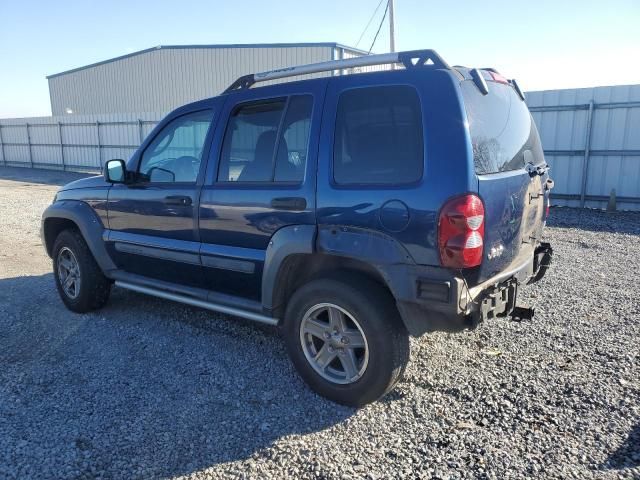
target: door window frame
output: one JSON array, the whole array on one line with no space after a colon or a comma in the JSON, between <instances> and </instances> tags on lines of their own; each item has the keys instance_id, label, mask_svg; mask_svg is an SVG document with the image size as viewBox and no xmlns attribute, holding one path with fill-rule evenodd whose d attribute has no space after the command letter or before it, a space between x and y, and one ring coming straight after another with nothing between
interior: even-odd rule
<instances>
[{"instance_id":1,"label":"door window frame","mask_svg":"<svg viewBox=\"0 0 640 480\"><path fill-rule=\"evenodd\" d=\"M216 160L216 167L214 173L214 178L212 184L219 188L242 187L282 187L290 186L295 187L303 185L307 178L309 163L311 141L311 137L313 133L314 114L316 110L316 96L311 92L291 92L287 94L241 100L233 104L229 110L221 137ZM234 181L224 180L219 180L219 176L222 163L222 156L224 152L224 143L234 115L238 110L251 105L273 103L283 101L284 105L277 131L277 138L274 147L272 162L272 171L274 179L270 181L244 181L238 180ZM310 127L306 142L306 154L304 172L301 180L291 181L275 180L277 154L281 138L284 133L282 129L293 97L302 97L307 96L311 98L312 105L309 114Z\"/></svg>"},{"instance_id":2,"label":"door window frame","mask_svg":"<svg viewBox=\"0 0 640 480\"><path fill-rule=\"evenodd\" d=\"M212 105L183 112L171 117L166 117L162 123L158 125L159 129L154 135L149 137L142 148L137 155L135 174L136 181L132 185L159 186L195 186L201 184L209 155L213 133L215 129L218 109ZM140 180L140 170L144 155L153 142L164 132L165 128L177 120L185 116L195 114L203 111L207 111L211 112L211 117L203 145L198 173L194 181L184 182L156 182Z\"/></svg>"},{"instance_id":3,"label":"door window frame","mask_svg":"<svg viewBox=\"0 0 640 480\"><path fill-rule=\"evenodd\" d=\"M233 117L240 109L254 105L284 102L284 103L276 134L277 136L272 155L272 174L275 166L275 158L280 141L280 134L291 96L285 95L283 96L278 96L261 99L253 99L239 102L233 105L226 120L217 157L217 167L215 172L215 176L213 184L217 186L236 185L268 185L276 183L275 181L266 181L260 180L256 181L226 180L219 180L220 170L223 164L222 157L224 153L225 141L230 128Z\"/></svg>"},{"instance_id":4,"label":"door window frame","mask_svg":"<svg viewBox=\"0 0 640 480\"><path fill-rule=\"evenodd\" d=\"M425 131L424 104L420 89L413 83L396 81L363 83L351 86L347 82L353 80L347 76L331 79L332 82L337 82L332 97L333 118L327 118L327 125L330 131L330 142L327 147L328 151L327 164L328 182L332 190L398 190L411 189L423 184L427 176L428 165L427 160L427 142ZM396 183L340 183L335 180L334 173L334 161L336 134L336 127L339 110L339 104L341 96L348 91L370 88L379 88L382 87L408 87L414 90L418 99L418 103L422 142L422 158L421 173L418 179L410 182ZM341 80L348 84L340 85Z\"/></svg>"},{"instance_id":5,"label":"door window frame","mask_svg":"<svg viewBox=\"0 0 640 480\"><path fill-rule=\"evenodd\" d=\"M217 125L212 141L206 171L204 175L204 187L226 190L276 190L299 191L311 188L315 189L323 112L328 79L313 79L307 83L285 83L234 92L224 97L224 103L216 119ZM222 152L222 146L231 115L236 107L242 104L256 102L265 102L295 96L304 96L309 95L312 100L310 132L307 144L307 157L304 175L302 181L259 182L217 181L218 174Z\"/></svg>"}]
</instances>

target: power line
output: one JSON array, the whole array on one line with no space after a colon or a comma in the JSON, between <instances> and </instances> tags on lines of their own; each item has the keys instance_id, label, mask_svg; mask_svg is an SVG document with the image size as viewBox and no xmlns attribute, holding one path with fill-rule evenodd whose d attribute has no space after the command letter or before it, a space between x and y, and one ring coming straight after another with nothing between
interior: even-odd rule
<instances>
[{"instance_id":1,"label":"power line","mask_svg":"<svg viewBox=\"0 0 640 480\"><path fill-rule=\"evenodd\" d=\"M364 35L365 34L378 11L381 5L384 0L380 0L369 20L355 45L356 49L357 48L362 39Z\"/></svg>"},{"instance_id":2,"label":"power line","mask_svg":"<svg viewBox=\"0 0 640 480\"><path fill-rule=\"evenodd\" d=\"M382 26L386 17L389 7L389 0L388 0L386 6L384 13L372 43L369 49L368 53L370 54L380 32Z\"/></svg>"}]
</instances>

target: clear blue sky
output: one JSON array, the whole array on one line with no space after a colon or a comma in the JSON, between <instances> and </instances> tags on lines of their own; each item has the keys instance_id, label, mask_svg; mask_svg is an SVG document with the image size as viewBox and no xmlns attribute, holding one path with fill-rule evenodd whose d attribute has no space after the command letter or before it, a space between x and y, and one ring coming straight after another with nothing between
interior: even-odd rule
<instances>
[{"instance_id":1,"label":"clear blue sky","mask_svg":"<svg viewBox=\"0 0 640 480\"><path fill-rule=\"evenodd\" d=\"M262 1L256 0L128 0L0 0L0 118L50 114L47 75L158 45L187 44L297 42L333 41L354 46L379 0ZM474 66L493 66L510 77L516 78L525 90L532 90L640 83L640 0L581 0L495 1L460 0L454 1L396 0L396 37L398 50L434 48L450 63ZM368 49L382 14L382 7L358 47ZM385 23L373 52L388 50L388 28Z\"/></svg>"}]
</instances>

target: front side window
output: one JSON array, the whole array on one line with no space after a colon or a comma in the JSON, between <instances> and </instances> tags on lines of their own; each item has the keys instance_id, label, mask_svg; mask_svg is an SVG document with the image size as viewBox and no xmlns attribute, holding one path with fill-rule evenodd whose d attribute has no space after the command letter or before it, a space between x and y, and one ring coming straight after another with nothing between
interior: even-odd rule
<instances>
[{"instance_id":1,"label":"front side window","mask_svg":"<svg viewBox=\"0 0 640 480\"><path fill-rule=\"evenodd\" d=\"M181 182L195 182L199 171L206 137L213 115L212 110L203 110L178 117L166 125L145 150L141 157L139 172L140 178L144 181L164 183Z\"/></svg>"},{"instance_id":2,"label":"front side window","mask_svg":"<svg viewBox=\"0 0 640 480\"><path fill-rule=\"evenodd\" d=\"M340 95L336 117L333 164L333 174L335 182L339 184L387 184L392 185L412 183L421 179L423 172L423 133L420 101L416 90L409 86L381 86L348 90Z\"/></svg>"},{"instance_id":3,"label":"front side window","mask_svg":"<svg viewBox=\"0 0 640 480\"><path fill-rule=\"evenodd\" d=\"M218 175L218 182L301 182L304 178L307 156L313 99L309 94L281 99L245 104L235 109L231 116L225 135Z\"/></svg>"}]
</instances>

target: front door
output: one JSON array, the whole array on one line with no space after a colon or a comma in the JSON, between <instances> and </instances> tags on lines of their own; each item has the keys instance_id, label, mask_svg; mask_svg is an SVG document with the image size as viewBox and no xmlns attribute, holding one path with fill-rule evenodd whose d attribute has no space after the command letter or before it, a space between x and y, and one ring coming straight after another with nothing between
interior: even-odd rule
<instances>
[{"instance_id":1,"label":"front door","mask_svg":"<svg viewBox=\"0 0 640 480\"><path fill-rule=\"evenodd\" d=\"M127 272L183 285L202 286L202 274L199 257L199 241L197 227L197 213L198 195L204 170L202 159L208 155L207 140L213 116L211 107L188 112L167 119L142 150L136 164L135 183L115 185L110 191L108 202L109 229L107 245L117 266Z\"/></svg>"},{"instance_id":2,"label":"front door","mask_svg":"<svg viewBox=\"0 0 640 480\"><path fill-rule=\"evenodd\" d=\"M272 235L279 229L289 225L315 224L315 175L318 131L326 82L320 81L305 85L279 85L233 95L226 102L216 137L212 143L220 148L212 148L206 180L201 193L200 214L201 257L206 286L210 290L242 296L259 302L265 254Z\"/></svg>"}]
</instances>

